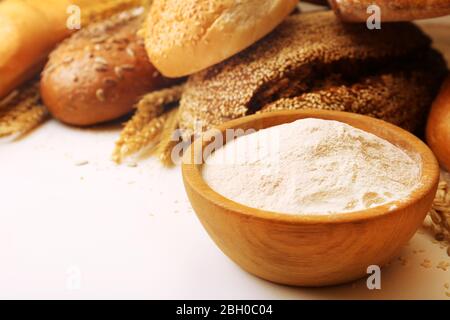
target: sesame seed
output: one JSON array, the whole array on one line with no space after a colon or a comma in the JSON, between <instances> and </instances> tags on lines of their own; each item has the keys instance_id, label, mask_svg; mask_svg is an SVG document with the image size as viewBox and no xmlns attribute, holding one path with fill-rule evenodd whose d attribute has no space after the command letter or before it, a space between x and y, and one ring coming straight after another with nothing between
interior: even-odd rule
<instances>
[{"instance_id":1,"label":"sesame seed","mask_svg":"<svg viewBox=\"0 0 450 320\"><path fill-rule=\"evenodd\" d=\"M135 53L133 49L129 47L127 47L126 51L129 56L131 57L135 57Z\"/></svg>"},{"instance_id":2,"label":"sesame seed","mask_svg":"<svg viewBox=\"0 0 450 320\"><path fill-rule=\"evenodd\" d=\"M63 63L70 63L74 61L74 58L72 57L66 57L63 59Z\"/></svg>"},{"instance_id":3,"label":"sesame seed","mask_svg":"<svg viewBox=\"0 0 450 320\"><path fill-rule=\"evenodd\" d=\"M104 43L107 39L107 36L106 35L103 35L99 36L95 38L92 39L92 42L96 44Z\"/></svg>"},{"instance_id":4,"label":"sesame seed","mask_svg":"<svg viewBox=\"0 0 450 320\"><path fill-rule=\"evenodd\" d=\"M118 66L117 65L114 69L114 71L116 75L119 79L122 79L124 75L124 72L122 67Z\"/></svg>"},{"instance_id":5,"label":"sesame seed","mask_svg":"<svg viewBox=\"0 0 450 320\"><path fill-rule=\"evenodd\" d=\"M136 68L134 66L129 64L126 64L121 66L122 70L127 71L132 71Z\"/></svg>"},{"instance_id":6,"label":"sesame seed","mask_svg":"<svg viewBox=\"0 0 450 320\"><path fill-rule=\"evenodd\" d=\"M96 58L95 56L94 62L100 64L104 65L108 65L108 63L105 58L98 56Z\"/></svg>"},{"instance_id":7,"label":"sesame seed","mask_svg":"<svg viewBox=\"0 0 450 320\"><path fill-rule=\"evenodd\" d=\"M84 166L90 163L88 162L90 161L85 160L81 160L74 163L76 164L74 165L79 166Z\"/></svg>"},{"instance_id":8,"label":"sesame seed","mask_svg":"<svg viewBox=\"0 0 450 320\"><path fill-rule=\"evenodd\" d=\"M105 93L103 89L98 89L96 92L96 96L99 101L104 102L106 100Z\"/></svg>"}]
</instances>

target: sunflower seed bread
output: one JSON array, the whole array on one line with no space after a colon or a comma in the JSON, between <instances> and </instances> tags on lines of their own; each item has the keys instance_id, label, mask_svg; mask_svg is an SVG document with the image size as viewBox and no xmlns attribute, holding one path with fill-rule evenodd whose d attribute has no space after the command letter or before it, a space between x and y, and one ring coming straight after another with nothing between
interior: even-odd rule
<instances>
[{"instance_id":1,"label":"sunflower seed bread","mask_svg":"<svg viewBox=\"0 0 450 320\"><path fill-rule=\"evenodd\" d=\"M137 34L142 24L145 15L142 8L136 8L119 14L105 20L92 24L76 33L61 43L57 49L53 51L47 64L42 74L41 85L41 93L44 103L54 117L68 124L82 126L91 125L115 119L132 111L136 102L143 95L154 90L160 89L175 82L162 76L149 61L145 49L143 40Z\"/></svg>"}]
</instances>

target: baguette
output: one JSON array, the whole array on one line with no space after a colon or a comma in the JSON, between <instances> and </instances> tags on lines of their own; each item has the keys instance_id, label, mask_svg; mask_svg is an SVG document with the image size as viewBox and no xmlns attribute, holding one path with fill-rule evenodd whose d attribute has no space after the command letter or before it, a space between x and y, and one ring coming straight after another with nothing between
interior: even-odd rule
<instances>
[{"instance_id":1,"label":"baguette","mask_svg":"<svg viewBox=\"0 0 450 320\"><path fill-rule=\"evenodd\" d=\"M298 4L298 0L248 0L242 1L232 0L155 0L149 10L145 32L146 36L147 52L151 61L166 77L177 77L189 75L204 69L228 58L248 47L269 33L289 15Z\"/></svg>"},{"instance_id":2,"label":"baguette","mask_svg":"<svg viewBox=\"0 0 450 320\"><path fill-rule=\"evenodd\" d=\"M82 26L96 19L100 19L118 12L141 4L143 0L38 0L5 0L0 2L0 38L2 42L0 46L0 100L26 81L32 78L41 70L45 63L48 55L60 41L75 31L66 27L67 21L70 16L68 9L70 5L78 5L82 14L81 18Z\"/></svg>"},{"instance_id":3,"label":"baguette","mask_svg":"<svg viewBox=\"0 0 450 320\"><path fill-rule=\"evenodd\" d=\"M426 131L426 139L428 144L438 159L441 165L448 171L450 171L450 75L443 85L439 94L433 104L428 120Z\"/></svg>"},{"instance_id":4,"label":"baguette","mask_svg":"<svg viewBox=\"0 0 450 320\"><path fill-rule=\"evenodd\" d=\"M45 62L47 56L57 42L58 42L68 35L70 31L65 27L66 15L66 9L69 4L69 0L42 0L38 1L24 0L5 0L0 3L0 38L2 42L0 46L0 98L5 96L14 89L27 80L31 78L41 69ZM52 10L46 10L46 8L52 8Z\"/></svg>"}]
</instances>

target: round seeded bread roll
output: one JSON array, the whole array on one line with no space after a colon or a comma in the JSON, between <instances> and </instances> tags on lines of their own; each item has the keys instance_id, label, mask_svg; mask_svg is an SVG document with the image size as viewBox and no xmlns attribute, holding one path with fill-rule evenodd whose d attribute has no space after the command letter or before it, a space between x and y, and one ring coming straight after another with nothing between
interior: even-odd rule
<instances>
[{"instance_id":1,"label":"round seeded bread roll","mask_svg":"<svg viewBox=\"0 0 450 320\"><path fill-rule=\"evenodd\" d=\"M427 142L441 164L446 170L450 171L450 77L448 77L441 89L440 93L434 102L429 116L426 131L426 136Z\"/></svg>"},{"instance_id":2,"label":"round seeded bread roll","mask_svg":"<svg viewBox=\"0 0 450 320\"><path fill-rule=\"evenodd\" d=\"M146 49L151 61L162 74L169 77L178 77L188 75L204 69L228 58L249 46L273 30L296 6L299 0L182 0L154 0L148 16L145 32Z\"/></svg>"},{"instance_id":3,"label":"round seeded bread roll","mask_svg":"<svg viewBox=\"0 0 450 320\"><path fill-rule=\"evenodd\" d=\"M132 111L134 105L142 95L171 84L174 80L165 78L151 65L146 54L143 39L138 38L137 33L143 21L142 9L135 9L115 16L109 19L89 26L76 33L70 38L65 40L52 54L42 74L41 85L41 94L44 103L54 117L67 124L83 126L95 124L115 119Z\"/></svg>"}]
</instances>

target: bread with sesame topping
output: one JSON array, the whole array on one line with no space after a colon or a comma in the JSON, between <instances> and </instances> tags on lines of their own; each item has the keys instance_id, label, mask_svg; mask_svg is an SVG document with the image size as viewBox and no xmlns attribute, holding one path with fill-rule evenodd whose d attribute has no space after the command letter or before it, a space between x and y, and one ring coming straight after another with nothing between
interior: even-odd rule
<instances>
[{"instance_id":1,"label":"bread with sesame topping","mask_svg":"<svg viewBox=\"0 0 450 320\"><path fill-rule=\"evenodd\" d=\"M316 108L348 111L369 115L386 120L412 131L419 129L423 125L430 105L446 72L446 65L441 55L430 48L430 39L417 27L410 23L399 23L385 24L381 30L369 30L362 24L345 24L339 21L331 11L292 15L270 34L243 52L221 63L190 77L180 102L179 127L191 133L200 124L207 129L226 121L254 113L282 109Z\"/></svg>"},{"instance_id":2,"label":"bread with sesame topping","mask_svg":"<svg viewBox=\"0 0 450 320\"><path fill-rule=\"evenodd\" d=\"M154 0L147 18L145 31L146 45L147 51L151 61L162 74L169 77L176 77L188 75L204 69L228 58L249 46L270 32L288 16L298 4L298 0L176 0Z\"/></svg>"},{"instance_id":3,"label":"bread with sesame topping","mask_svg":"<svg viewBox=\"0 0 450 320\"><path fill-rule=\"evenodd\" d=\"M150 63L146 54L143 40L136 35L144 19L142 8L123 12L106 20L90 25L70 37L60 44L58 48L51 53L49 60L42 74L41 85L41 94L44 103L54 117L67 124L82 126L95 124L115 119L132 111L135 104L141 96L154 90L159 89L174 83L173 79L164 78Z\"/></svg>"}]
</instances>

